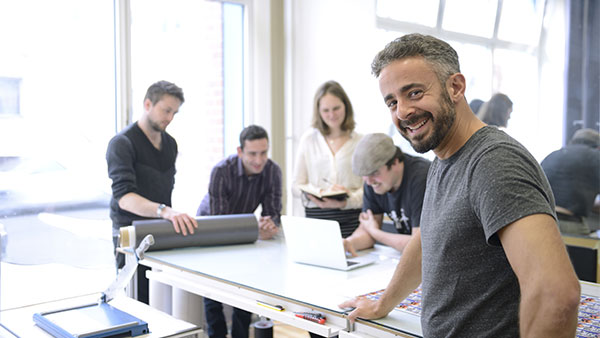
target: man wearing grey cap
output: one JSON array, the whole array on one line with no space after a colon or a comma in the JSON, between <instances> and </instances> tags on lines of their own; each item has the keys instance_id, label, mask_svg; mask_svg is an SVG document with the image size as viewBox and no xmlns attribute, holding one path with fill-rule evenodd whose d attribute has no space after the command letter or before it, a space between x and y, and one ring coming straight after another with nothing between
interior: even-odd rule
<instances>
[{"instance_id":1,"label":"man wearing grey cap","mask_svg":"<svg viewBox=\"0 0 600 338\"><path fill-rule=\"evenodd\" d=\"M568 145L548 155L541 163L543 169L550 183L555 199L559 227L562 233L566 233L587 235L591 232L599 229L598 218L598 213L594 211L594 202L600 191L600 134L593 129L585 128L575 132Z\"/></svg>"},{"instance_id":2,"label":"man wearing grey cap","mask_svg":"<svg viewBox=\"0 0 600 338\"><path fill-rule=\"evenodd\" d=\"M403 154L400 148L394 145L392 138L382 133L367 134L357 145L352 160L352 169L355 174L362 177L364 182L363 208L359 218L360 224L353 234L344 240L345 250L356 256L356 251L370 247L377 241L402 251L412 236L419 229L412 229L419 227L423 199L430 162L423 158ZM386 232L381 229L384 212L393 222L397 233Z\"/></svg>"}]
</instances>

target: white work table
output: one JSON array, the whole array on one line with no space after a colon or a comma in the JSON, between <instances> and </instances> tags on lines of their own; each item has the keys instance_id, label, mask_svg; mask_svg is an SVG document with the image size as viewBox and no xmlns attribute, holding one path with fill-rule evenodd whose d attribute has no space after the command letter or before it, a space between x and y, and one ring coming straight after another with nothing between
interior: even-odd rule
<instances>
[{"instance_id":1,"label":"white work table","mask_svg":"<svg viewBox=\"0 0 600 338\"><path fill-rule=\"evenodd\" d=\"M377 263L347 272L295 263L289 259L283 237L272 240L258 241L254 244L176 249L148 252L140 263L151 267L148 276L151 281L151 300L156 293L165 292L164 285L168 286L169 290L200 295L324 336L338 335L342 338L373 337L421 337L422 333L419 316L402 311L394 310L386 317L378 320L359 320L351 328L344 312L337 305L350 298L386 288L400 257L396 250L380 246L363 253L377 256ZM317 311L327 315L327 322L323 325L295 317L294 312ZM583 295L600 297L600 285L581 281ZM281 312L258 305L257 300L286 308ZM186 309L174 310L182 305L172 300L173 312L185 313Z\"/></svg>"},{"instance_id":2,"label":"white work table","mask_svg":"<svg viewBox=\"0 0 600 338\"><path fill-rule=\"evenodd\" d=\"M360 336L387 337L421 337L420 317L399 311L394 311L384 319L374 321L358 320L353 329L349 327L345 314L337 305L352 297L385 288L390 279L397 264L399 256L397 252L389 248L379 247L366 253L378 257L377 262L348 272L295 263L288 259L284 240L280 238L275 240L259 241L253 244L165 250L146 253L140 263L153 268L147 274L151 282L151 301L155 292L164 292L164 288L155 288L157 282L198 295L209 298L297 327L325 336L333 336L345 331L352 331ZM318 311L327 315L327 322L323 325L295 317L293 312ZM258 305L257 300L285 307L285 311L280 312Z\"/></svg>"},{"instance_id":3,"label":"white work table","mask_svg":"<svg viewBox=\"0 0 600 338\"><path fill-rule=\"evenodd\" d=\"M0 337L22 337L26 338L47 337L53 336L36 325L33 320L33 314L38 313L52 311L93 304L99 300L100 293L96 294L81 296L54 301L2 311L0 315L0 322L5 328L0 327ZM134 316L147 322L150 333L138 336L140 338L163 337L200 337L201 329L195 325L174 318L145 304L139 302L123 295L111 300L109 304ZM8 329L10 332L6 331L4 328Z\"/></svg>"}]
</instances>

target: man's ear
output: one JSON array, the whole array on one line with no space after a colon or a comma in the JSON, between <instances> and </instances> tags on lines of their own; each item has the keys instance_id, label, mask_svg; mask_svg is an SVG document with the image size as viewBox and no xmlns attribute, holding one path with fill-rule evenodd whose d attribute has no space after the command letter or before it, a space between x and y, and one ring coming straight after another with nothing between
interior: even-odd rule
<instances>
[{"instance_id":1,"label":"man's ear","mask_svg":"<svg viewBox=\"0 0 600 338\"><path fill-rule=\"evenodd\" d=\"M237 149L237 153L238 157L241 157L243 152L242 148L238 146Z\"/></svg>"},{"instance_id":2,"label":"man's ear","mask_svg":"<svg viewBox=\"0 0 600 338\"><path fill-rule=\"evenodd\" d=\"M153 105L151 100L148 98L147 97L144 101L144 106L145 112L149 112Z\"/></svg>"},{"instance_id":3,"label":"man's ear","mask_svg":"<svg viewBox=\"0 0 600 338\"><path fill-rule=\"evenodd\" d=\"M455 73L449 77L446 83L448 93L452 101L456 103L461 100L464 99L464 95L466 90L466 81L464 75L460 73Z\"/></svg>"}]
</instances>

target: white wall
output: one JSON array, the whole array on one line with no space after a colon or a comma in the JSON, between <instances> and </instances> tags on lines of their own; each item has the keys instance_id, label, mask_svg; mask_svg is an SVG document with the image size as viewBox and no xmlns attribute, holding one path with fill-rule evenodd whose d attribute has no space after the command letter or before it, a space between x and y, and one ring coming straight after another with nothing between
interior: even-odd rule
<instances>
[{"instance_id":1,"label":"white wall","mask_svg":"<svg viewBox=\"0 0 600 338\"><path fill-rule=\"evenodd\" d=\"M375 55L392 37L383 39L381 33L376 34L375 19L375 0L306 0L298 1L288 0L285 6L290 6L291 22L287 36L291 41L287 41L290 66L289 94L286 115L292 133L288 135L288 153L291 147L291 157L295 159L295 150L300 136L311 124L313 97L316 90L324 81L336 80L344 87L353 105L357 124L356 131L360 133L381 132L388 132L390 123L389 115L379 92L378 83L370 71L370 64ZM286 167L289 179L287 183L288 201L292 200L290 189L293 166L288 163ZM293 210L288 208L288 213L302 214L303 209L299 201L294 201Z\"/></svg>"},{"instance_id":2,"label":"white wall","mask_svg":"<svg viewBox=\"0 0 600 338\"><path fill-rule=\"evenodd\" d=\"M388 39L379 42L375 39L382 34L376 34L375 21L375 1L355 0L304 0L302 1L292 1L292 22L291 46L292 58L291 75L292 95L291 116L293 123L293 136L295 140L309 127L312 114L313 97L316 90L324 81L337 80L348 93L354 107L357 123L357 132L386 131L389 123L389 117L380 94L377 81L370 73L370 65L374 56L384 46ZM367 123L375 119L382 123Z\"/></svg>"}]
</instances>

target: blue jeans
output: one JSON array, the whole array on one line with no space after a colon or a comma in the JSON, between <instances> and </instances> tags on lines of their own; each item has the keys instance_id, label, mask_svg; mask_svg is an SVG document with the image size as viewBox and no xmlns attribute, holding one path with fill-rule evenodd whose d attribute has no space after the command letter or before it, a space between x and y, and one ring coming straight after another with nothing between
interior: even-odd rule
<instances>
[{"instance_id":1,"label":"blue jeans","mask_svg":"<svg viewBox=\"0 0 600 338\"><path fill-rule=\"evenodd\" d=\"M227 326L221 303L204 297L204 303L207 325L207 333L210 338L225 338L227 334ZM251 319L251 313L237 308L233 308L232 321L232 338L248 338L249 334L249 327Z\"/></svg>"}]
</instances>

